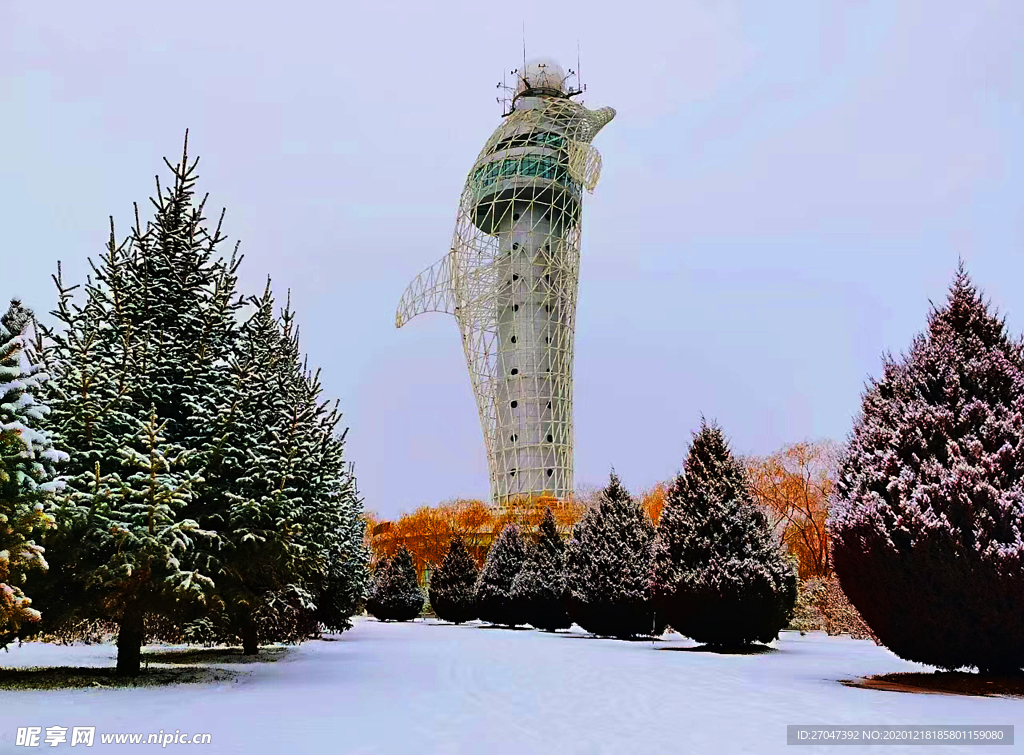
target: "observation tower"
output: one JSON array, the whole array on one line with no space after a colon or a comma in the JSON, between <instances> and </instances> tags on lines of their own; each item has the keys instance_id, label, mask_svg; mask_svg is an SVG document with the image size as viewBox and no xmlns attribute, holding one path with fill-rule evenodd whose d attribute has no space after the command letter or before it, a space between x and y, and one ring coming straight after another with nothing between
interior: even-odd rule
<instances>
[{"instance_id":1,"label":"observation tower","mask_svg":"<svg viewBox=\"0 0 1024 755\"><path fill-rule=\"evenodd\" d=\"M505 119L487 141L471 169L460 200L451 251L411 282L400 300L395 321L399 328L421 312L444 312L454 316L459 328L487 449L492 500L498 505L520 497L548 495L563 499L573 490L573 439L572 406L574 334L580 256L581 214L584 189L592 193L598 181L602 160L590 141L616 115L613 108L590 110L574 99L584 91L567 83L577 75L548 60L534 60L515 72L516 86L507 88Z\"/></svg>"}]
</instances>

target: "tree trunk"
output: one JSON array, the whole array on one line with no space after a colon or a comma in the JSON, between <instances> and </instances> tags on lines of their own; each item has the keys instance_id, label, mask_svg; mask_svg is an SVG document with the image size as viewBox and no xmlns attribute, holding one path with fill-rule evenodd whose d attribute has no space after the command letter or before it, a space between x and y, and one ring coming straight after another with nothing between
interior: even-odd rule
<instances>
[{"instance_id":1,"label":"tree trunk","mask_svg":"<svg viewBox=\"0 0 1024 755\"><path fill-rule=\"evenodd\" d=\"M243 655L250 656L257 655L259 646L257 628L255 622L250 620L243 625L242 632Z\"/></svg>"},{"instance_id":2,"label":"tree trunk","mask_svg":"<svg viewBox=\"0 0 1024 755\"><path fill-rule=\"evenodd\" d=\"M141 612L124 615L119 625L117 644L116 674L123 676L134 676L140 674L141 662L141 649L144 638L143 618Z\"/></svg>"}]
</instances>

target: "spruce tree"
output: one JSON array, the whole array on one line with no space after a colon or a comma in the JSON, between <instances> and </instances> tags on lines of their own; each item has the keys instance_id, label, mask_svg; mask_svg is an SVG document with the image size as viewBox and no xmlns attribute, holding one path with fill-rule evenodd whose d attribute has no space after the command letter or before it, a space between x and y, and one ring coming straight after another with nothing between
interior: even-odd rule
<instances>
[{"instance_id":1,"label":"spruce tree","mask_svg":"<svg viewBox=\"0 0 1024 755\"><path fill-rule=\"evenodd\" d=\"M297 501L296 518L304 560L299 572L315 606L313 617L317 624L333 631L341 631L351 627L351 618L361 602L365 588L368 553L363 540L364 529L362 500L359 496L352 465L344 462L344 446L347 430L337 431L341 418L338 401L329 404L323 400L319 371L310 369L305 361L299 362L299 335L290 301L281 315L282 334L293 367L290 373L298 413L289 414L291 432L278 432L278 438L292 437L286 454L291 461L290 473ZM410 555L408 572L412 574L412 583L422 609L422 593L419 589ZM294 421L299 416L308 417L306 422Z\"/></svg>"},{"instance_id":2,"label":"spruce tree","mask_svg":"<svg viewBox=\"0 0 1024 755\"><path fill-rule=\"evenodd\" d=\"M1021 609L1024 577L1024 375L1021 340L1008 336L1004 320L991 311L960 265L944 306L932 306L926 332L916 337L907 353L899 358L885 356L883 376L869 383L841 465L829 524L835 568L843 590L881 643L902 658L949 669L972 665L984 671L1016 672L1024 666L1024 613Z\"/></svg>"},{"instance_id":3,"label":"spruce tree","mask_svg":"<svg viewBox=\"0 0 1024 755\"><path fill-rule=\"evenodd\" d=\"M111 600L95 577L86 591L82 575L101 575L110 554L94 525L93 498L120 485L120 461L148 420L151 406L160 419L162 443L183 450L180 473L191 478L186 501L169 512L181 526L194 524L210 536L188 539L175 554L181 568L207 587L203 602L167 595L144 600L146 614L169 632L201 642L241 640L247 653L263 641L297 641L325 629L346 629L364 591L366 553L362 542L361 507L352 472L343 459L344 434L336 432L341 414L322 400L319 377L303 363L291 308L276 319L269 285L248 323L238 323L237 254L223 258L221 223L210 229L204 217L205 200L195 201L196 165L185 151L166 190L158 186L153 219L145 224L138 217L127 241L117 244L112 222L108 245L83 287L83 302L74 302L76 286L67 286L57 271L59 329L48 331L43 355L54 375L46 395L53 409L46 421L61 449L69 453L67 490L56 509L57 526L46 537L57 557L40 594L53 630L112 618ZM116 594L123 588L114 580L105 588ZM197 577L213 579L215 590Z\"/></svg>"},{"instance_id":4,"label":"spruce tree","mask_svg":"<svg viewBox=\"0 0 1024 755\"><path fill-rule=\"evenodd\" d=\"M791 618L797 595L796 576L770 532L765 514L753 502L745 470L731 453L720 428L702 421L700 430L695 434L682 472L670 486L657 529L652 576L652 598L657 615L677 631L697 641L716 646L734 646L774 640Z\"/></svg>"},{"instance_id":5,"label":"spruce tree","mask_svg":"<svg viewBox=\"0 0 1024 755\"><path fill-rule=\"evenodd\" d=\"M211 424L217 430L207 442L207 481L201 514L220 531L220 548L215 559L218 604L216 637L228 641L241 640L244 654L255 654L260 643L299 640L306 626L305 616L315 610L314 599L304 584L302 569L312 572L312 552L303 548L300 520L301 499L295 487L294 466L299 453L295 438L311 420L311 411L298 399L298 354L292 354L274 312L274 302L268 281L263 297L253 300L256 312L243 324L231 362L232 380Z\"/></svg>"},{"instance_id":6,"label":"spruce tree","mask_svg":"<svg viewBox=\"0 0 1024 755\"><path fill-rule=\"evenodd\" d=\"M48 434L40 428L48 407L37 398L47 377L38 363L33 363L31 339L28 332L34 321L33 313L14 298L4 316L0 317L0 647L6 647L7 643L39 620L39 616L24 588L30 572L44 572L47 567L42 546L34 541L37 535L54 525L53 500L62 485L54 465L66 459L66 455L54 449Z\"/></svg>"},{"instance_id":7,"label":"spruce tree","mask_svg":"<svg viewBox=\"0 0 1024 755\"><path fill-rule=\"evenodd\" d=\"M660 634L664 628L655 624L649 593L649 581L655 528L636 502L622 486L618 477L613 471L608 486L598 493L596 505L588 509L574 528L566 550L566 591L568 612L571 619L592 634L622 638Z\"/></svg>"},{"instance_id":8,"label":"spruce tree","mask_svg":"<svg viewBox=\"0 0 1024 755\"><path fill-rule=\"evenodd\" d=\"M180 514L192 497L192 490L201 480L188 472L188 452L177 445L168 443L163 433L168 423L159 423L154 410L134 441L126 441L121 447L121 472L103 476L97 462L91 490L72 493L78 505L89 510L82 536L99 557L92 567L78 574L86 594L92 596L103 609L103 618L118 622L117 672L130 675L139 672L141 646L145 640L145 619L148 614L173 616L174 608L204 601L214 585L208 576L182 567L182 556L188 554L198 538L211 536Z\"/></svg>"},{"instance_id":9,"label":"spruce tree","mask_svg":"<svg viewBox=\"0 0 1024 755\"><path fill-rule=\"evenodd\" d=\"M477 618L475 599L475 585L479 574L479 570L460 535L452 539L448 550L439 567L431 573L428 593L431 607L439 619L458 624Z\"/></svg>"},{"instance_id":10,"label":"spruce tree","mask_svg":"<svg viewBox=\"0 0 1024 755\"><path fill-rule=\"evenodd\" d=\"M407 621L418 617L424 605L424 596L418 584L412 553L403 545L393 557L384 559L377 565L367 603L367 611L382 621Z\"/></svg>"},{"instance_id":11,"label":"spruce tree","mask_svg":"<svg viewBox=\"0 0 1024 755\"><path fill-rule=\"evenodd\" d=\"M62 327L48 332L44 357L54 379L46 385L52 410L46 422L60 448L71 456L63 471L69 483L56 511L58 526L47 535L46 543L54 557L41 600L49 629L73 625L79 619L113 619L121 623L120 670L130 673L137 664L135 639L147 613L161 618L164 625L173 626L198 610L194 588L201 585L207 596L217 542L182 536L175 541L173 559L187 579L184 591L144 590L138 600L122 606L127 573L137 580L157 558L146 546L118 552L119 542L98 526L95 505L121 495L129 480L121 476L123 460L130 451L146 451L140 438L152 433L151 408L159 419L159 447L175 448L181 479L189 479L186 501L164 510L164 531L190 533L205 516L201 482L206 461L201 451L213 427L203 419L224 395L233 343L236 336L235 311L239 303L234 292L236 257L226 262L217 252L224 239L219 224L211 231L204 220L204 202L194 202L195 163L184 153L178 165L170 165L174 179L166 190L158 186L153 219L143 226L136 209L136 223L127 241L117 244L112 221L109 244L84 285L84 302L74 302L75 286L66 286L58 270L58 306L54 314ZM117 569L108 567L115 556L140 562L123 561Z\"/></svg>"},{"instance_id":12,"label":"spruce tree","mask_svg":"<svg viewBox=\"0 0 1024 755\"><path fill-rule=\"evenodd\" d=\"M548 507L540 526L539 538L513 582L511 593L525 621L536 628L551 631L570 627L572 623L566 611L565 594L565 546L557 530L553 512Z\"/></svg>"},{"instance_id":13,"label":"spruce tree","mask_svg":"<svg viewBox=\"0 0 1024 755\"><path fill-rule=\"evenodd\" d=\"M377 599L385 580L385 575L390 567L391 557L385 554L381 556L369 566L370 575L366 591L364 606L367 613L378 618L381 602Z\"/></svg>"},{"instance_id":14,"label":"spruce tree","mask_svg":"<svg viewBox=\"0 0 1024 755\"><path fill-rule=\"evenodd\" d=\"M513 626L527 622L512 597L512 584L526 559L528 551L519 527L515 524L508 524L502 530L491 546L484 565L477 580L475 592L478 617L482 620L496 625Z\"/></svg>"}]
</instances>

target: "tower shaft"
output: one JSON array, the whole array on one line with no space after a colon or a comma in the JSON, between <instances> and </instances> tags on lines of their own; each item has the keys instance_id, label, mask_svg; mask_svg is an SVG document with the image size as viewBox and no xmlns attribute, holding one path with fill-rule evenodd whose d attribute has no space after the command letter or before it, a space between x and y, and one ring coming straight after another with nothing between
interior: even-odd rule
<instances>
[{"instance_id":1,"label":"tower shaft","mask_svg":"<svg viewBox=\"0 0 1024 755\"><path fill-rule=\"evenodd\" d=\"M501 504L517 498L547 495L565 499L573 489L573 421L572 394L574 331L580 254L582 189L594 190L600 171L600 156L589 142L615 116L611 107L592 111L573 101L553 72L560 69L538 65L540 87L531 90L524 76L513 109L483 147L471 170L460 203L451 252L415 279L403 295L395 318L398 328L417 314L434 310L453 314L458 324L487 449L492 501Z\"/></svg>"}]
</instances>

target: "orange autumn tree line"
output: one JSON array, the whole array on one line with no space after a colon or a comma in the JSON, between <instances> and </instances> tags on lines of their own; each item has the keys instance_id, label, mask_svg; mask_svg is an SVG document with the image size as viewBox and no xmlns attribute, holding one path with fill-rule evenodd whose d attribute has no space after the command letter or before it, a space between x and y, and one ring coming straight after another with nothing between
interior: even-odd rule
<instances>
[{"instance_id":1,"label":"orange autumn tree line","mask_svg":"<svg viewBox=\"0 0 1024 755\"><path fill-rule=\"evenodd\" d=\"M828 441L794 443L769 456L749 459L747 463L748 473L755 498L764 507L773 528L788 551L797 558L800 579L829 578L833 576L829 538L826 526L829 499L834 488L838 446Z\"/></svg>"},{"instance_id":2,"label":"orange autumn tree line","mask_svg":"<svg viewBox=\"0 0 1024 755\"><path fill-rule=\"evenodd\" d=\"M461 536L479 566L483 565L491 542L507 524L517 523L528 537L537 530L547 508L551 508L559 531L566 538L599 491L586 489L569 499L561 501L549 496L525 497L496 508L476 499L457 499L434 506L422 506L394 521L382 520L370 511L364 517L367 523L365 540L374 563L384 556L393 556L403 544L412 554L416 570L421 580L442 561L454 536ZM639 504L656 525L663 507L667 484L659 483L638 496Z\"/></svg>"},{"instance_id":3,"label":"orange autumn tree line","mask_svg":"<svg viewBox=\"0 0 1024 755\"><path fill-rule=\"evenodd\" d=\"M367 528L366 542L371 551L373 563L385 556L393 556L403 544L412 552L417 573L423 578L425 573L441 563L453 537L461 536L478 565L482 566L493 538L508 524L516 523L528 534L537 530L547 508L552 508L559 529L567 533L583 514L584 505L576 501L559 501L551 497L542 497L514 501L499 508L474 499L462 499L445 502L435 506L423 506L392 521L380 520L372 513L366 513Z\"/></svg>"}]
</instances>

